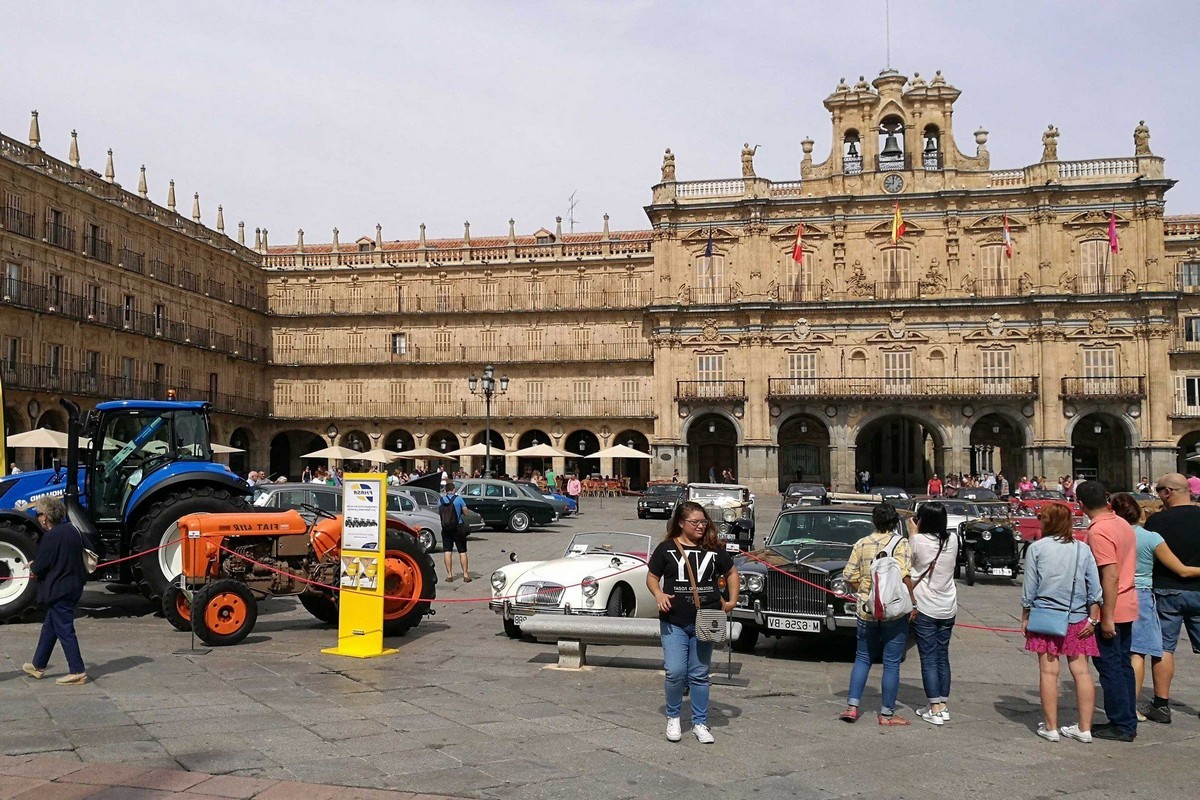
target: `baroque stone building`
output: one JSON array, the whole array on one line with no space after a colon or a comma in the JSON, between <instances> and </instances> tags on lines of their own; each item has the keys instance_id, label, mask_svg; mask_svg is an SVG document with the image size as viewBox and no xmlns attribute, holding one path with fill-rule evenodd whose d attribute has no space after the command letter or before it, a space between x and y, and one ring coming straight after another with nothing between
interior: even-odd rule
<instances>
[{"instance_id":1,"label":"baroque stone building","mask_svg":"<svg viewBox=\"0 0 1200 800\"><path fill-rule=\"evenodd\" d=\"M381 229L342 244L335 229L329 242L269 246L263 230L250 249L198 224L160 207L102 177L5 138L0 153L0 189L21 196L7 207L0 247L31 290L51 292L48 276L63 271L75 301L92 270L105 270L107 293L132 294L142 327L94 320L34 301L4 301L4 335L39 330L6 361L45 370L48 355L33 356L32 343L54 341L71 350L73 372L124 375L111 359L132 357L138 388L151 393L167 383L221 398L216 434L251 453L245 463L296 476L302 454L326 444L447 451L485 440L484 402L468 392L467 376L489 362L511 382L492 407L492 442L507 451L546 442L573 455L553 462L498 456L494 467L514 474L546 466L634 478L702 478L726 468L761 492L800 478L848 488L864 468L877 483L922 486L931 474L1002 470L1009 475L1098 475L1117 487L1183 465L1200 441L1200 217L1163 217L1168 180L1144 122L1135 127L1130 155L1088 160L1060 159L1055 127L1042 132L1042 159L1023 168L992 170L985 131L955 137L951 114L959 92L939 74L928 81L887 70L872 82L840 83L824 103L833 121L828 156L815 163L816 142L803 140L799 179L775 181L756 175L753 147L742 148L739 178L680 181L670 150L646 210L650 229L578 234L547 230L489 238L434 239L385 240ZM64 249L43 235L61 211L98 242L122 237L119 249L199 276L186 282L131 269L127 257L97 258L85 244ZM57 388L7 372L11 428L36 424L26 407L51 408ZM618 442L654 453L648 465L585 458ZM163 318L197 330L171 339L154 327L159 305L190 316ZM86 354L92 334L105 337L96 371ZM897 208L907 231L892 241ZM800 224L803 260L792 258Z\"/></svg>"}]
</instances>

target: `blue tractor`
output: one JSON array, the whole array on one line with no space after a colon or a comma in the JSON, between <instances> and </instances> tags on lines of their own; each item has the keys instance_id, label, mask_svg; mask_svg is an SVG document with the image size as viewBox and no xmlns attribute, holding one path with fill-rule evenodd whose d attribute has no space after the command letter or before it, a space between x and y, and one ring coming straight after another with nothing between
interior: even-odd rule
<instances>
[{"instance_id":1,"label":"blue tractor","mask_svg":"<svg viewBox=\"0 0 1200 800\"><path fill-rule=\"evenodd\" d=\"M124 400L105 402L81 419L79 406L62 399L69 418L67 466L0 477L0 622L20 618L33 604L35 588L28 572L41 530L35 519L33 503L42 496L65 496L71 520L99 547L102 562L145 552L144 556L96 572L94 579L135 585L149 598L157 601L182 570L177 519L196 512L233 512L249 510L250 485L223 466L212 462L209 432L209 404L201 401ZM81 437L88 437L84 448L78 447Z\"/></svg>"}]
</instances>

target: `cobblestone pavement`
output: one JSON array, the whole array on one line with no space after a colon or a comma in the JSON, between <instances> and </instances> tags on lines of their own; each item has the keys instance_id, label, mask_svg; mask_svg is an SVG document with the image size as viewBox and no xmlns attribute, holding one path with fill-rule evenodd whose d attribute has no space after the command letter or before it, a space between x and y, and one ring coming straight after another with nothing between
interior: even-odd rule
<instances>
[{"instance_id":1,"label":"cobblestone pavement","mask_svg":"<svg viewBox=\"0 0 1200 800\"><path fill-rule=\"evenodd\" d=\"M200 655L176 654L190 644L137 597L94 589L85 594L78 630L94 682L78 688L25 678L18 669L32 652L39 627L33 623L0 627L0 754L122 765L137 770L187 770L207 776L227 776L487 798L646 798L1047 797L1190 794L1200 749L1200 659L1182 651L1175 690L1175 724L1144 724L1136 744L1045 742L1032 734L1040 717L1035 663L1018 636L957 628L951 650L955 674L951 724L936 729L917 720L909 729L882 730L868 716L852 727L834 720L845 698L852 647L814 639L762 640L754 654L735 656L732 666L749 688L714 687L711 719L717 742L704 749L690 737L675 745L663 739L661 653L654 647L591 648L592 670L578 673L543 669L556 660L553 646L509 640L485 604L443 604L410 635L389 642L399 654L365 661L322 655L334 636L289 599L265 603L255 632L241 645ZM637 521L632 499L585 499L583 517L527 534L485 533L470 540L473 583L440 583L439 598L486 598L489 573L516 549L523 561L558 555L572 533L583 530L663 531L662 521ZM960 587L960 622L1011 627L1018 623L1019 589L1003 582ZM902 669L901 712L910 716L923 699L915 651ZM0 777L35 770L26 757L0 762ZM764 498L759 510L760 536L778 511L778 499ZM159 797L158 790L116 787L106 797ZM0 782L0 800L26 790L6 778ZM879 674L876 669L863 707L878 703ZM1062 725L1074 720L1064 691ZM314 789L307 793L315 800L335 789ZM64 668L57 652L51 674Z\"/></svg>"}]
</instances>

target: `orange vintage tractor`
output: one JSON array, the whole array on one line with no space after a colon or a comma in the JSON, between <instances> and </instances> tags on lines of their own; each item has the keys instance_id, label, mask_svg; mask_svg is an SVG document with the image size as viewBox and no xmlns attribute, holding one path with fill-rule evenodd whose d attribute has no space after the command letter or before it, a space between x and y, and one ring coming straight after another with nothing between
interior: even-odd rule
<instances>
[{"instance_id":1,"label":"orange vintage tractor","mask_svg":"<svg viewBox=\"0 0 1200 800\"><path fill-rule=\"evenodd\" d=\"M213 646L238 644L250 633L256 623L258 601L270 597L296 595L305 609L324 623L336 623L338 615L338 593L330 588L339 585L342 516L306 507L309 512L318 514L310 526L296 510L273 513L201 513L184 516L178 522L182 548L183 587L177 579L163 595L163 615L180 631L192 630L205 643ZM409 530L396 520L387 521L384 588L385 598L383 628L385 636L401 635L431 613L437 579L432 561Z\"/></svg>"}]
</instances>

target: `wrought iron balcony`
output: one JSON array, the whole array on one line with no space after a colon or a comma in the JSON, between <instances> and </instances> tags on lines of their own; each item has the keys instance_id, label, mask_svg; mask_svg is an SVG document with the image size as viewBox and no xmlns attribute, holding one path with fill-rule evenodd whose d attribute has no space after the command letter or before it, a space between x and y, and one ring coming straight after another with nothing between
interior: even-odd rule
<instances>
[{"instance_id":1,"label":"wrought iron balcony","mask_svg":"<svg viewBox=\"0 0 1200 800\"><path fill-rule=\"evenodd\" d=\"M389 401L365 400L354 402L345 400L308 402L277 399L272 414L275 418L298 419L433 419L438 420L483 419L486 414L483 399ZM601 419L650 418L654 416L653 402L648 400L555 400L520 402L507 397L492 402L491 418L573 419L592 418ZM346 391L343 383L325 385L327 390Z\"/></svg>"},{"instance_id":2,"label":"wrought iron balcony","mask_svg":"<svg viewBox=\"0 0 1200 800\"><path fill-rule=\"evenodd\" d=\"M1039 392L1039 379L1034 376L995 377L987 376L965 377L897 377L876 376L859 378L848 377L768 378L768 399L838 399L907 398L970 399L980 397L998 399L1035 399Z\"/></svg>"},{"instance_id":3,"label":"wrought iron balcony","mask_svg":"<svg viewBox=\"0 0 1200 800\"><path fill-rule=\"evenodd\" d=\"M98 236L89 233L85 233L84 240L84 253L87 257L107 263L112 263L112 243Z\"/></svg>"},{"instance_id":4,"label":"wrought iron balcony","mask_svg":"<svg viewBox=\"0 0 1200 800\"><path fill-rule=\"evenodd\" d=\"M144 274L145 258L143 254L127 249L123 248L119 251L119 266L124 269L137 274Z\"/></svg>"},{"instance_id":5,"label":"wrought iron balcony","mask_svg":"<svg viewBox=\"0 0 1200 800\"><path fill-rule=\"evenodd\" d=\"M1106 377L1065 377L1061 379L1062 383L1061 398L1065 400L1098 399L1127 400L1141 400L1146 397L1144 376L1108 376Z\"/></svg>"},{"instance_id":6,"label":"wrought iron balcony","mask_svg":"<svg viewBox=\"0 0 1200 800\"><path fill-rule=\"evenodd\" d=\"M745 380L681 380L677 382L676 400L683 400L742 401L746 400Z\"/></svg>"},{"instance_id":7,"label":"wrought iron balcony","mask_svg":"<svg viewBox=\"0 0 1200 800\"><path fill-rule=\"evenodd\" d=\"M50 245L64 249L73 251L75 248L75 229L47 220L46 225L45 241Z\"/></svg>"},{"instance_id":8,"label":"wrought iron balcony","mask_svg":"<svg viewBox=\"0 0 1200 800\"><path fill-rule=\"evenodd\" d=\"M0 221L2 221L2 227L7 231L28 238L35 238L34 218L32 214L24 212L15 208L5 207Z\"/></svg>"}]
</instances>

